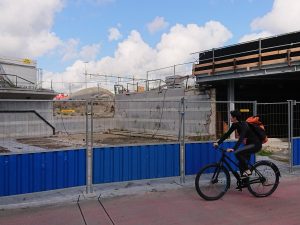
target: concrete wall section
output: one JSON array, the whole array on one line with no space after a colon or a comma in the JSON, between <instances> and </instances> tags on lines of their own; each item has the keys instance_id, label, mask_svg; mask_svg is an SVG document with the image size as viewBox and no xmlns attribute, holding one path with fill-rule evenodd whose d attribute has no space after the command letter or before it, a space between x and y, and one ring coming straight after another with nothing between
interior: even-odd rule
<instances>
[{"instance_id":1,"label":"concrete wall section","mask_svg":"<svg viewBox=\"0 0 300 225\"><path fill-rule=\"evenodd\" d=\"M0 114L0 138L15 137L24 137L39 136L52 135L52 130L50 126L49 126L34 113L26 112L18 113L17 111L26 110L34 110L38 113L44 118L51 124L53 125L53 110L52 112L53 104L51 101L0 101L0 111L2 111ZM3 113L3 111L8 111L16 111L16 112Z\"/></svg>"},{"instance_id":2,"label":"concrete wall section","mask_svg":"<svg viewBox=\"0 0 300 225\"><path fill-rule=\"evenodd\" d=\"M116 129L127 130L139 132L143 132L156 134L173 135L178 135L180 131L181 109L181 98L185 97L185 130L187 135L199 135L203 136L214 135L214 130L210 123L214 120L213 112L215 107L210 102L212 97L210 93L200 92L197 90L191 90L187 91L182 88L176 88L159 91L150 91L142 93L131 93L128 95L117 95L115 102L115 119Z\"/></svg>"}]
</instances>

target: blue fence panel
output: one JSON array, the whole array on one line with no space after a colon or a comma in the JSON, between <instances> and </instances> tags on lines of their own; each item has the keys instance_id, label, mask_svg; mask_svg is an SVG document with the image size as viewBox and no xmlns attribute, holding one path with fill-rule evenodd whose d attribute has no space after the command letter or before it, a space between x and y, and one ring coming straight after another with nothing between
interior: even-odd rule
<instances>
[{"instance_id":1,"label":"blue fence panel","mask_svg":"<svg viewBox=\"0 0 300 225\"><path fill-rule=\"evenodd\" d=\"M292 141L292 146L293 162L293 166L295 166L300 165L300 139L299 137L297 138L293 138Z\"/></svg>"},{"instance_id":2,"label":"blue fence panel","mask_svg":"<svg viewBox=\"0 0 300 225\"><path fill-rule=\"evenodd\" d=\"M167 177L175 176L179 176L179 159L180 155L179 150L179 144L163 144L161 145L128 146L114 147L94 148L93 155L93 183L95 184L133 180Z\"/></svg>"},{"instance_id":3,"label":"blue fence panel","mask_svg":"<svg viewBox=\"0 0 300 225\"><path fill-rule=\"evenodd\" d=\"M185 152L185 169L186 175L191 175L195 174L204 166L210 163L214 163L220 160L221 154L221 152L214 149L212 145L212 142L207 142L203 143L187 143L185 146L186 151ZM234 146L235 142L224 142L221 147L227 148L231 148ZM234 155L233 153L228 154L233 161L237 162L237 160ZM237 170L237 167L232 163L230 163L230 166L235 170ZM256 162L255 161L255 157L253 156L250 161L252 163Z\"/></svg>"},{"instance_id":4,"label":"blue fence panel","mask_svg":"<svg viewBox=\"0 0 300 225\"><path fill-rule=\"evenodd\" d=\"M32 153L25 154L5 155L0 155L0 196L6 196L20 194L43 191L44 191L77 186L81 186L86 184L86 153L85 149L81 149L77 150L57 151L52 152Z\"/></svg>"}]
</instances>

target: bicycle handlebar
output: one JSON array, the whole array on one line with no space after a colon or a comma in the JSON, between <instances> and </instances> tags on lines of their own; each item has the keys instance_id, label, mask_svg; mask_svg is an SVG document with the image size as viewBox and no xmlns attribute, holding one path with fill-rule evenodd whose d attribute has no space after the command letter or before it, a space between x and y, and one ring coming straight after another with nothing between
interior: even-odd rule
<instances>
[{"instance_id":1,"label":"bicycle handlebar","mask_svg":"<svg viewBox=\"0 0 300 225\"><path fill-rule=\"evenodd\" d=\"M227 152L227 148L226 148L219 146L215 148L214 146L215 151L216 150L227 153L230 153L228 152Z\"/></svg>"}]
</instances>

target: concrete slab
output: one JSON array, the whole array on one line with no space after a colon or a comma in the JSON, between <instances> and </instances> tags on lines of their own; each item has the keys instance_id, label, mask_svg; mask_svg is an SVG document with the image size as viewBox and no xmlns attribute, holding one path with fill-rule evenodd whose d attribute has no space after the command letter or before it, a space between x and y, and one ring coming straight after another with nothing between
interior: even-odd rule
<instances>
[{"instance_id":1,"label":"concrete slab","mask_svg":"<svg viewBox=\"0 0 300 225\"><path fill-rule=\"evenodd\" d=\"M111 225L112 223L110 219L101 205L95 198L94 200L82 201L79 202L82 212L86 222L86 224L91 225Z\"/></svg>"},{"instance_id":2,"label":"concrete slab","mask_svg":"<svg viewBox=\"0 0 300 225\"><path fill-rule=\"evenodd\" d=\"M73 204L72 205L68 204L63 204L65 205L60 205L40 207L36 208L35 207L31 208L27 208L11 210L4 210L0 212L0 224L11 225L42 225L40 224L47 225L60 225L65 224L80 225L85 224L83 220L77 205Z\"/></svg>"}]
</instances>

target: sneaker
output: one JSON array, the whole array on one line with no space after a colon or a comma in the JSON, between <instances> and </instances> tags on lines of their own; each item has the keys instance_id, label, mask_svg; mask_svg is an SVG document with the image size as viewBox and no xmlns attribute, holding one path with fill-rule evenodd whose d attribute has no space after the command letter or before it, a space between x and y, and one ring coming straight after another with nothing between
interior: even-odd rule
<instances>
[{"instance_id":1,"label":"sneaker","mask_svg":"<svg viewBox=\"0 0 300 225\"><path fill-rule=\"evenodd\" d=\"M241 179L243 179L248 178L251 174L252 176L252 172L248 169L249 170L244 171L242 175L241 174Z\"/></svg>"}]
</instances>

